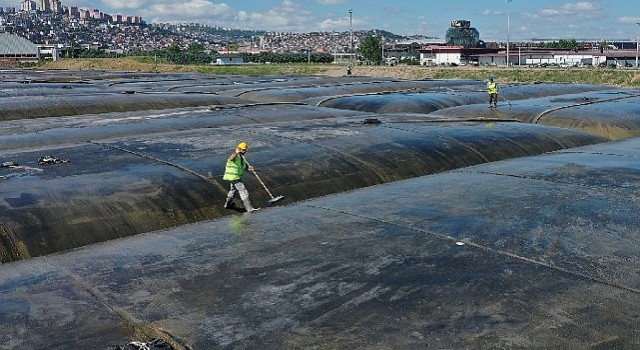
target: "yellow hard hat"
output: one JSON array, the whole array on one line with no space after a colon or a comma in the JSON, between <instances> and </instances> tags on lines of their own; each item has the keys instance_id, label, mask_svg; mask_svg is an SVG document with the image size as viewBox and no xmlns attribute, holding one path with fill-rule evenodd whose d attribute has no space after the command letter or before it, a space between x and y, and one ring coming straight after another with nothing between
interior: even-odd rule
<instances>
[{"instance_id":1,"label":"yellow hard hat","mask_svg":"<svg viewBox=\"0 0 640 350\"><path fill-rule=\"evenodd\" d=\"M246 142L241 142L237 145L237 149L238 148L242 150L246 150L244 151L248 150L248 146Z\"/></svg>"}]
</instances>

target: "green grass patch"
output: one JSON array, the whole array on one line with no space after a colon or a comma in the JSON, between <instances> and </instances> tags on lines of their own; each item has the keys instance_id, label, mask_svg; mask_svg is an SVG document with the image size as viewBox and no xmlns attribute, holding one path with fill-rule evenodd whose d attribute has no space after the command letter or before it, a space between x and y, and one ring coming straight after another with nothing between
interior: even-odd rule
<instances>
[{"instance_id":1,"label":"green grass patch","mask_svg":"<svg viewBox=\"0 0 640 350\"><path fill-rule=\"evenodd\" d=\"M386 77L408 79L465 79L486 81L490 75L494 76L498 83L509 83L513 82L524 83L538 82L559 83L575 83L632 87L640 87L640 69L590 68L539 68L517 67L510 68L502 67L463 67L385 66L354 66L355 74L359 76ZM172 64L152 56L135 57L128 57L109 59L102 58L80 59L67 59L55 62L45 62L40 66L45 69L106 70L115 70L173 72L195 72L203 74L224 75L241 75L262 76L285 75L342 75L342 69L346 74L346 66L334 64L308 64L304 63L286 64L255 64L249 63L238 65L182 65Z\"/></svg>"}]
</instances>

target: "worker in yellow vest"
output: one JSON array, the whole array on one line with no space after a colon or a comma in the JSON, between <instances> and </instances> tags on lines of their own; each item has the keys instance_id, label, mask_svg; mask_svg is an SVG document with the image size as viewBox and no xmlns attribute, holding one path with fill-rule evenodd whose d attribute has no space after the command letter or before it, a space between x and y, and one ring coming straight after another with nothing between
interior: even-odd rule
<instances>
[{"instance_id":1,"label":"worker in yellow vest","mask_svg":"<svg viewBox=\"0 0 640 350\"><path fill-rule=\"evenodd\" d=\"M497 107L497 103L499 90L497 83L495 83L493 75L492 74L489 78L489 82L487 82L487 91L489 95L489 108L493 107Z\"/></svg>"},{"instance_id":2,"label":"worker in yellow vest","mask_svg":"<svg viewBox=\"0 0 640 350\"><path fill-rule=\"evenodd\" d=\"M242 176L248 171L253 171L253 167L247 162L244 156L248 150L248 144L245 142L240 142L237 146L235 152L227 159L225 171L223 179L230 182L230 189L228 193L224 207L226 209L231 209L233 206L233 200L237 192L239 194L242 201L247 212L253 212L261 209L253 207L249 198L249 194L242 180Z\"/></svg>"}]
</instances>

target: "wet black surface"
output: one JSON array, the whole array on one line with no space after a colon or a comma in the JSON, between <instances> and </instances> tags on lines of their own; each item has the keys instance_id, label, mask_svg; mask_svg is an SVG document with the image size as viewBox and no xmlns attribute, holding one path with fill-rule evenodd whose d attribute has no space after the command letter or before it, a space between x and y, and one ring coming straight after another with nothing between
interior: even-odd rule
<instances>
[{"instance_id":1,"label":"wet black surface","mask_svg":"<svg viewBox=\"0 0 640 350\"><path fill-rule=\"evenodd\" d=\"M640 110L637 106L639 98L638 91L632 90L619 89L614 91L598 92L588 92L557 97L550 97L526 100L501 100L498 108L482 109L483 105L469 105L456 107L438 111L433 114L454 118L472 118L513 119L528 123L533 123L582 130L614 140L624 139L640 135L640 129L638 125L638 117Z\"/></svg>"},{"instance_id":2,"label":"wet black surface","mask_svg":"<svg viewBox=\"0 0 640 350\"><path fill-rule=\"evenodd\" d=\"M93 72L2 71L0 103L12 110L0 125L0 157L19 165L0 167L0 258L0 303L0 349L32 349L105 348L117 344L163 338L177 348L343 349L367 348L422 349L553 348L635 348L640 346L639 319L638 185L637 90L584 85L524 84L503 86L499 108L487 109L483 81L406 81L367 78L259 77ZM222 208L227 186L221 179L225 159L240 139L250 143L248 158L275 195L287 195L285 200L250 215ZM245 179L255 205L270 198L253 176ZM44 154L71 161L67 163L43 165L36 162ZM48 98L28 97L34 90Z\"/></svg>"},{"instance_id":3,"label":"wet black surface","mask_svg":"<svg viewBox=\"0 0 640 350\"><path fill-rule=\"evenodd\" d=\"M12 148L18 144L50 147L46 152L72 162L45 166L34 164L43 151L12 152L4 155L27 168L0 168L7 202L0 210L5 229L22 252L17 256L9 255L7 247L2 255L5 262L69 249L88 244L227 215L233 213L221 209L228 185L221 178L226 157L237 141L251 137L250 162L255 165L273 193L285 194L290 202L502 159L507 159L600 142L604 139L566 129L545 127L520 123L406 123L388 116L378 125L364 125L361 118L328 118L318 113L319 119L289 123L260 122L262 115L251 117L258 122L239 120L235 128L206 115L215 113L207 110L191 115L190 111L140 120L111 123L103 119L95 126L65 117L63 125L73 122L74 126L23 134L19 141L13 137ZM253 176L246 176L255 203L262 205L270 198ZM27 194L30 201L17 201Z\"/></svg>"},{"instance_id":4,"label":"wet black surface","mask_svg":"<svg viewBox=\"0 0 640 350\"><path fill-rule=\"evenodd\" d=\"M169 333L176 342L196 348L485 348L506 347L577 348L581 347L634 348L640 339L635 326L639 315L637 250L638 240L638 202L634 191L628 192L625 184L634 182L635 176L619 174L608 183L595 185L583 180L558 179L553 173L577 174L597 178L604 169L638 169L632 155L624 156L621 150L632 153L638 142L615 143L614 148L588 146L573 153L560 153L503 161L436 175L421 177L285 206L113 241L58 255L32 259L3 266L1 305L25 303L29 308L10 308L5 315L18 322L2 323L17 349L47 341L61 349L70 339L61 335L73 329L73 343L83 345L89 341L80 335L91 334L91 341L121 343L124 319ZM45 307L53 333L39 332L26 339L18 334L45 321L36 316L26 323L27 309ZM594 166L575 157L612 153ZM41 301L66 299L65 308L43 306ZM107 305L89 314L83 310L97 300ZM93 327L79 332L71 327L85 322ZM115 309L123 321L112 322Z\"/></svg>"}]
</instances>

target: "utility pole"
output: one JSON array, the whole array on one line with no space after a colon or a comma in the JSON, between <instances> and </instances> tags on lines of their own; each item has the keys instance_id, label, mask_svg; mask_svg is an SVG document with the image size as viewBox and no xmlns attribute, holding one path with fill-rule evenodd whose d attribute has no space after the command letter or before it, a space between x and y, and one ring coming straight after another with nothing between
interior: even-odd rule
<instances>
[{"instance_id":1,"label":"utility pole","mask_svg":"<svg viewBox=\"0 0 640 350\"><path fill-rule=\"evenodd\" d=\"M521 47L522 46L518 45L518 68L520 68L521 64Z\"/></svg>"},{"instance_id":2,"label":"utility pole","mask_svg":"<svg viewBox=\"0 0 640 350\"><path fill-rule=\"evenodd\" d=\"M508 68L510 65L510 5L512 1L513 0L507 0L508 4L507 27L508 25L507 32L507 39L506 58L506 64Z\"/></svg>"}]
</instances>

